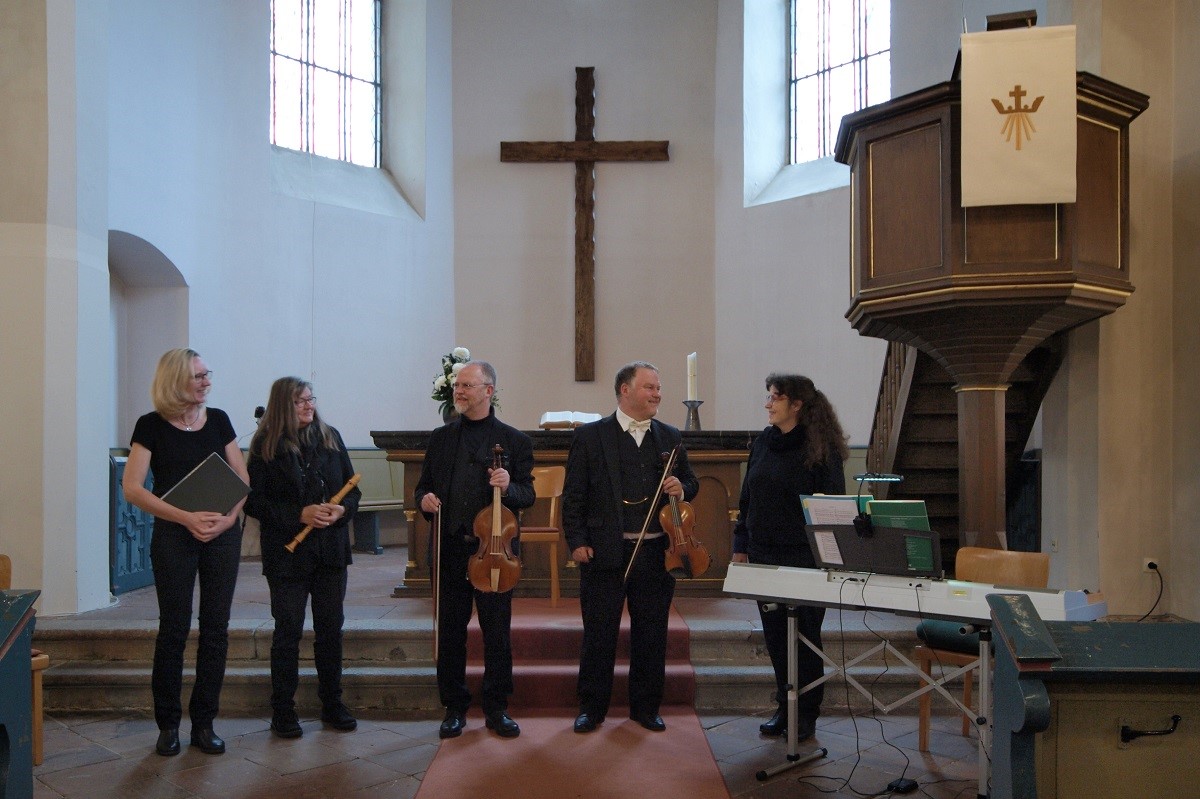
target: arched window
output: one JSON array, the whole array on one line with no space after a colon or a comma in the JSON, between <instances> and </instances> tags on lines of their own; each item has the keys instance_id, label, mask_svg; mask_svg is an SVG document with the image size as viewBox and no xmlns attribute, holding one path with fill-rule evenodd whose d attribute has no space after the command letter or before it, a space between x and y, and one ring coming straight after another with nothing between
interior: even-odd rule
<instances>
[{"instance_id":1,"label":"arched window","mask_svg":"<svg viewBox=\"0 0 1200 799\"><path fill-rule=\"evenodd\" d=\"M381 131L380 28L381 0L271 0L271 81L270 134L273 145L369 167L381 166Z\"/></svg>"},{"instance_id":2,"label":"arched window","mask_svg":"<svg viewBox=\"0 0 1200 799\"><path fill-rule=\"evenodd\" d=\"M846 114L890 99L890 0L790 0L790 163L803 163L832 156L842 116Z\"/></svg>"}]
</instances>

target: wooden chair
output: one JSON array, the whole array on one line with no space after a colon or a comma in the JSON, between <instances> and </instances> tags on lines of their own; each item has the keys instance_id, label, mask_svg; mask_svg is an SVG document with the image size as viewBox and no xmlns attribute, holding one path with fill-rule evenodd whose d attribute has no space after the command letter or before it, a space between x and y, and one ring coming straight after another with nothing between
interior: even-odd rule
<instances>
[{"instance_id":1,"label":"wooden chair","mask_svg":"<svg viewBox=\"0 0 1200 799\"><path fill-rule=\"evenodd\" d=\"M34 766L41 765L43 761L43 716L42 673L49 665L49 656L39 650L31 649L32 707L32 761ZM0 553L0 590L11 589L12 566L10 557Z\"/></svg>"},{"instance_id":2,"label":"wooden chair","mask_svg":"<svg viewBox=\"0 0 1200 799\"><path fill-rule=\"evenodd\" d=\"M1023 552L973 547L961 547L956 555L955 579L1018 588L1046 588L1049 576L1049 555L1045 553ZM917 633L927 644L915 646L914 658L924 673L930 676L934 662L943 666L963 667L975 662L979 655L978 634L966 635L959 633L957 622L926 621L918 625ZM928 752L932 692L925 692L919 699L918 749ZM972 701L972 670L963 674L963 704L969 707ZM962 736L969 736L973 720L963 713Z\"/></svg>"},{"instance_id":3,"label":"wooden chair","mask_svg":"<svg viewBox=\"0 0 1200 799\"><path fill-rule=\"evenodd\" d=\"M549 545L550 595L552 607L557 607L560 596L559 555L559 542L562 537L561 500L565 479L565 466L545 466L532 468L533 483L537 499L549 499L548 526L521 526L520 539L523 547L526 543L545 543Z\"/></svg>"}]
</instances>

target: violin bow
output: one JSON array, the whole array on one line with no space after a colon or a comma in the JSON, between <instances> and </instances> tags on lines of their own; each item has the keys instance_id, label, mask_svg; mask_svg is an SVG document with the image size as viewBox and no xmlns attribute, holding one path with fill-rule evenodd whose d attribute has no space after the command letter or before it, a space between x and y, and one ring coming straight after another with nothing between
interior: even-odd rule
<instances>
[{"instance_id":1,"label":"violin bow","mask_svg":"<svg viewBox=\"0 0 1200 799\"><path fill-rule=\"evenodd\" d=\"M431 564L431 580L433 600L433 613L432 617L433 631L432 651L434 661L437 662L438 652L439 612L440 602L440 578L439 574L441 555L441 508L434 512L433 525L434 546Z\"/></svg>"},{"instance_id":2,"label":"violin bow","mask_svg":"<svg viewBox=\"0 0 1200 799\"><path fill-rule=\"evenodd\" d=\"M627 582L634 562L640 550L650 523L656 514L658 502L662 495L663 485L674 467L678 450L678 445L669 453L664 470L659 481L653 498L650 503L649 509L635 544L634 550L624 573L623 582Z\"/></svg>"}]
</instances>

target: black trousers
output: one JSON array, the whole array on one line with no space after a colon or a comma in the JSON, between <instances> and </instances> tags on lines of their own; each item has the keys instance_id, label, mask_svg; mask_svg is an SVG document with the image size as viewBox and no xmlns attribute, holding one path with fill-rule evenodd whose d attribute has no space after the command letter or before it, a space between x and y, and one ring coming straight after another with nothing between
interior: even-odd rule
<instances>
[{"instance_id":1,"label":"black trousers","mask_svg":"<svg viewBox=\"0 0 1200 799\"><path fill-rule=\"evenodd\" d=\"M194 588L199 580L199 631L194 684L188 707L192 728L210 728L219 710L219 697L223 682L228 648L228 625L240 559L242 532L238 523L209 543L198 542L183 526L156 523L151 543L151 560L160 615L152 674L152 690L156 723L160 729L179 728L182 714L181 699L184 652L191 624Z\"/></svg>"},{"instance_id":2,"label":"black trousers","mask_svg":"<svg viewBox=\"0 0 1200 799\"><path fill-rule=\"evenodd\" d=\"M513 672L511 638L512 592L485 592L476 590L468 579L467 562L475 547L468 549L463 546L444 546L439 572L439 605L437 678L441 703L447 708L465 713L473 699L466 683L467 631L473 609L477 612L484 645L484 669L481 702L484 713L489 714L507 709L509 696L513 693Z\"/></svg>"},{"instance_id":3,"label":"black trousers","mask_svg":"<svg viewBox=\"0 0 1200 799\"><path fill-rule=\"evenodd\" d=\"M786 608L780 603L772 610L764 610L764 603L758 603L766 646L775 673L776 683L775 700L781 707L787 700L788 683L787 674L788 652L787 618ZM809 553L794 549L756 549L751 541L749 562L782 566L811 567L813 563L803 556ZM796 642L797 658L797 690L824 675L824 663L818 655L801 642ZM819 648L822 648L821 631L826 608L801 605L796 608L798 632ZM824 693L824 683L817 687L798 696L797 713L799 717L815 719L819 716Z\"/></svg>"},{"instance_id":4,"label":"black trousers","mask_svg":"<svg viewBox=\"0 0 1200 799\"><path fill-rule=\"evenodd\" d=\"M318 567L307 575L268 576L274 629L271 648L272 710L276 712L295 709L294 697L298 684L299 644L303 634L306 607L311 596L314 637L314 661L318 679L318 695L324 708L336 707L342 696L341 678L342 674L344 603L347 586L347 568Z\"/></svg>"},{"instance_id":5,"label":"black trousers","mask_svg":"<svg viewBox=\"0 0 1200 799\"><path fill-rule=\"evenodd\" d=\"M583 632L581 659L577 688L580 711L600 717L606 716L610 705L622 610L627 603L630 617L630 654L629 699L631 714L658 713L664 692L667 630L675 580L665 569L663 559L667 538L644 541L631 570L628 581L623 581L625 568L600 570L583 563L580 568L580 598ZM626 541L625 564L633 554L634 542Z\"/></svg>"}]
</instances>

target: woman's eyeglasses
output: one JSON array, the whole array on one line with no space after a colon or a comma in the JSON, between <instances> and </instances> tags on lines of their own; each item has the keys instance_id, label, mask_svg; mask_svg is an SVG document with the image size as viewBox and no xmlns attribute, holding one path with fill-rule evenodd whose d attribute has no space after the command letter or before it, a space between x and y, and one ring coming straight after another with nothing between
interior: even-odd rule
<instances>
[{"instance_id":1,"label":"woman's eyeglasses","mask_svg":"<svg viewBox=\"0 0 1200 799\"><path fill-rule=\"evenodd\" d=\"M310 396L308 397L302 397L294 400L294 405L298 407L309 406L315 406L316 396Z\"/></svg>"}]
</instances>

